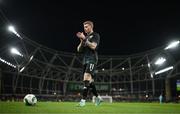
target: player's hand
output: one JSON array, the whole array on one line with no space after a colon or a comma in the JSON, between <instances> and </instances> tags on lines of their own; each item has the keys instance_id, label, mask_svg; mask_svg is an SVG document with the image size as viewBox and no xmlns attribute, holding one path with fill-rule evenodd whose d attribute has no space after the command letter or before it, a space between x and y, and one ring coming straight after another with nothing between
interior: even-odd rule
<instances>
[{"instance_id":1,"label":"player's hand","mask_svg":"<svg viewBox=\"0 0 180 114\"><path fill-rule=\"evenodd\" d=\"M83 32L79 32L75 35L79 38L81 39L79 40L85 40L85 36Z\"/></svg>"}]
</instances>

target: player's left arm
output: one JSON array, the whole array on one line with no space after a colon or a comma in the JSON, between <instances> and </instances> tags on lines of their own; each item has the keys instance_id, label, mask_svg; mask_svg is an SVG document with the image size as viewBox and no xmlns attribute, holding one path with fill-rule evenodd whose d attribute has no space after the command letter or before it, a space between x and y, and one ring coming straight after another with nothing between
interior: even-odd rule
<instances>
[{"instance_id":1,"label":"player's left arm","mask_svg":"<svg viewBox=\"0 0 180 114\"><path fill-rule=\"evenodd\" d=\"M91 42L87 40L86 43L87 46L93 50L95 50L97 46L97 43L95 42Z\"/></svg>"},{"instance_id":2,"label":"player's left arm","mask_svg":"<svg viewBox=\"0 0 180 114\"><path fill-rule=\"evenodd\" d=\"M99 43L99 35L95 35L92 39L92 41L91 43L88 39L85 43L86 45L93 50L95 50L97 47Z\"/></svg>"}]
</instances>

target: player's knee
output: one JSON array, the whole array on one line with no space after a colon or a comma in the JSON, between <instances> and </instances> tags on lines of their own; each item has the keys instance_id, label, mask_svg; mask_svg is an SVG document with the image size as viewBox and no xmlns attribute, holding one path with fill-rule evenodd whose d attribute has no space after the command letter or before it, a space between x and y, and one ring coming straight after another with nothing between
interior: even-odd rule
<instances>
[{"instance_id":1,"label":"player's knee","mask_svg":"<svg viewBox=\"0 0 180 114\"><path fill-rule=\"evenodd\" d=\"M88 88L90 85L90 84L89 80L85 80L84 83L84 87Z\"/></svg>"},{"instance_id":2,"label":"player's knee","mask_svg":"<svg viewBox=\"0 0 180 114\"><path fill-rule=\"evenodd\" d=\"M89 82L92 78L90 73L85 73L84 76L84 80L89 80Z\"/></svg>"},{"instance_id":3,"label":"player's knee","mask_svg":"<svg viewBox=\"0 0 180 114\"><path fill-rule=\"evenodd\" d=\"M91 74L89 73L84 73L84 76L87 77L91 77Z\"/></svg>"}]
</instances>

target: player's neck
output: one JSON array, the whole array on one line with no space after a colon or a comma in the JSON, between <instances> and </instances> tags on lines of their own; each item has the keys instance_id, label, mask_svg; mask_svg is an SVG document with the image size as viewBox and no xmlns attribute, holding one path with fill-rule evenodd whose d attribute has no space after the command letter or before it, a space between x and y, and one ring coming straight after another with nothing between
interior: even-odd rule
<instances>
[{"instance_id":1,"label":"player's neck","mask_svg":"<svg viewBox=\"0 0 180 114\"><path fill-rule=\"evenodd\" d=\"M86 34L89 35L94 32L92 31Z\"/></svg>"}]
</instances>

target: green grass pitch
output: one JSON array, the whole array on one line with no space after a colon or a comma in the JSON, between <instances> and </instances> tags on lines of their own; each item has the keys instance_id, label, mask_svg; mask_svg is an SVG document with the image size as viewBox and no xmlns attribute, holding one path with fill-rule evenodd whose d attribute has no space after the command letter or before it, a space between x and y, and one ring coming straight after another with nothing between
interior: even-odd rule
<instances>
[{"instance_id":1,"label":"green grass pitch","mask_svg":"<svg viewBox=\"0 0 180 114\"><path fill-rule=\"evenodd\" d=\"M116 103L103 103L99 106L96 106L92 103L88 102L85 107L77 107L77 102L38 102L37 105L33 106L25 106L23 102L0 102L0 114L45 114L180 114L180 104L170 103L158 104L160 103L120 103L122 102Z\"/></svg>"}]
</instances>

